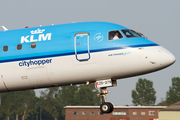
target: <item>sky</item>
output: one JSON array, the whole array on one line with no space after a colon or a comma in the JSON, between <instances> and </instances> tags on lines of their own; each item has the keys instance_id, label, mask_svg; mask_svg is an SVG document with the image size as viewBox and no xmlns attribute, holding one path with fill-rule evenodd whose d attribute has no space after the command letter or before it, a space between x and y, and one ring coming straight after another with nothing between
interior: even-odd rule
<instances>
[{"instance_id":1,"label":"sky","mask_svg":"<svg viewBox=\"0 0 180 120\"><path fill-rule=\"evenodd\" d=\"M165 99L166 93L171 85L171 79L174 77L179 77L179 68L180 64L179 60L180 58L179 49L180 39L179 41L180 29L180 1L178 0L125 0L1 0L0 3L1 7L0 8L0 26L4 26L10 30L24 28L25 26L34 27L42 25L43 26L54 24L60 24L76 22L95 21L103 21L115 23L122 25L135 30L142 33L146 36L151 40L159 44L167 49L173 53L176 58L176 62L171 66L167 68L160 71L149 74L123 79L118 80L118 87L113 87L107 89L111 91L107 96L107 101L111 102L115 105L132 105L132 101L131 92L135 87L136 83L139 78L145 78L149 80L153 81L156 92L156 103L160 102L162 98ZM39 96L39 92L43 89L40 89L35 91ZM0 28L1 32L4 29Z\"/></svg>"}]
</instances>

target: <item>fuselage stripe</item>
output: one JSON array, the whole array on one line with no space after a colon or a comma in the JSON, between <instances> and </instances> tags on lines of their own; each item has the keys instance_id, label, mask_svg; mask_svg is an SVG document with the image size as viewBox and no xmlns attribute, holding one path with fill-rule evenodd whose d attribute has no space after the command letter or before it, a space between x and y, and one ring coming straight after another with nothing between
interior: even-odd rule
<instances>
[{"instance_id":1,"label":"fuselage stripe","mask_svg":"<svg viewBox=\"0 0 180 120\"><path fill-rule=\"evenodd\" d=\"M19 61L26 60L35 59L44 58L53 57L66 56L71 55L75 55L75 52L70 52L68 53L53 54L49 55L37 56L28 57L20 58L12 59L0 60L0 63L10 62ZM89 50L90 52L91 53L100 52L114 50L123 49L130 48L145 47L160 46L157 44L142 44L144 45L140 45L126 46L120 47L106 48L93 50ZM87 53L87 51L80 51L82 52L77 52L80 54Z\"/></svg>"}]
</instances>

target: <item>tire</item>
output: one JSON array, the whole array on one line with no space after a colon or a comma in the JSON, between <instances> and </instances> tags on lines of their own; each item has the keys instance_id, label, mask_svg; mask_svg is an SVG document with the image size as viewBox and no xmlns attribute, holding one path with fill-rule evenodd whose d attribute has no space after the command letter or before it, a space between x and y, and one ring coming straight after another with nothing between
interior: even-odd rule
<instances>
[{"instance_id":1,"label":"tire","mask_svg":"<svg viewBox=\"0 0 180 120\"><path fill-rule=\"evenodd\" d=\"M111 110L111 105L109 103L105 102L101 104L100 107L100 111L103 113L109 113Z\"/></svg>"},{"instance_id":2,"label":"tire","mask_svg":"<svg viewBox=\"0 0 180 120\"><path fill-rule=\"evenodd\" d=\"M110 105L110 111L107 113L111 113L114 109L114 107L112 103L108 102L106 103Z\"/></svg>"}]
</instances>

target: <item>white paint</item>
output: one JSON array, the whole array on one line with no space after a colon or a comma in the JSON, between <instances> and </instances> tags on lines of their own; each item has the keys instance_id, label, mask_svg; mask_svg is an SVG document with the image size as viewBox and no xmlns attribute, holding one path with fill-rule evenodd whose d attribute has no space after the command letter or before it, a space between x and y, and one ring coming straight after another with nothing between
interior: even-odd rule
<instances>
[{"instance_id":1,"label":"white paint","mask_svg":"<svg viewBox=\"0 0 180 120\"><path fill-rule=\"evenodd\" d=\"M42 29L42 30L38 28L38 29L33 31L33 30L29 32L32 34L39 34L44 32L45 30L46 29Z\"/></svg>"},{"instance_id":2,"label":"white paint","mask_svg":"<svg viewBox=\"0 0 180 120\"><path fill-rule=\"evenodd\" d=\"M111 86L112 86L112 82L111 79L107 79L109 80L100 80L95 82L96 88L106 87Z\"/></svg>"},{"instance_id":3,"label":"white paint","mask_svg":"<svg viewBox=\"0 0 180 120\"><path fill-rule=\"evenodd\" d=\"M35 42L43 40L43 41L50 40L51 40L51 37L52 33L49 33L45 34L40 34L37 36L36 34L37 40L34 35L22 36L21 37L21 43L25 43L24 42L26 43L31 42Z\"/></svg>"},{"instance_id":4,"label":"white paint","mask_svg":"<svg viewBox=\"0 0 180 120\"><path fill-rule=\"evenodd\" d=\"M0 71L1 75L3 75L3 79L7 86L8 90L13 91L18 90L31 89L35 86L36 88L43 87L52 86L56 84L60 86L81 83L85 84L87 81L94 82L98 80L102 80L114 78L118 79L147 73L159 70L164 68L170 65L176 61L173 55L163 48L159 46L154 47L146 47L142 49L134 48L129 49L115 50L103 52L91 53L91 57L93 58L88 61L75 63L77 62L75 55L67 56L55 57L51 58L35 59L32 61L38 61L46 59L52 59L52 63L48 64L44 64L43 66L38 66L32 65L28 67L20 67L19 64L21 61L5 63L0 64ZM127 53L125 52L130 52L130 54L123 55L107 56L110 54L123 53ZM7 91L5 87L1 87L0 92ZM157 63L152 65L151 61L155 61ZM2 82L0 82L0 86L4 86ZM25 77L27 79L21 79Z\"/></svg>"},{"instance_id":5,"label":"white paint","mask_svg":"<svg viewBox=\"0 0 180 120\"><path fill-rule=\"evenodd\" d=\"M38 40L39 41L43 40L43 41L47 40L51 40L51 34L53 33L47 33L46 35L44 34L40 34Z\"/></svg>"}]
</instances>

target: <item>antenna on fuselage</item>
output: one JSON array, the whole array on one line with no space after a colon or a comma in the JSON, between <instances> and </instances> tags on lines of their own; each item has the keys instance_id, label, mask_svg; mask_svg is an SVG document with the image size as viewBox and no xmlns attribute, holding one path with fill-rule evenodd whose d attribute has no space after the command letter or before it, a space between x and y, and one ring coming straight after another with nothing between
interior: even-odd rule
<instances>
[{"instance_id":1,"label":"antenna on fuselage","mask_svg":"<svg viewBox=\"0 0 180 120\"><path fill-rule=\"evenodd\" d=\"M1 27L5 30L3 31L5 31L9 30L4 26Z\"/></svg>"}]
</instances>

